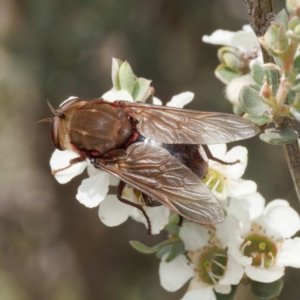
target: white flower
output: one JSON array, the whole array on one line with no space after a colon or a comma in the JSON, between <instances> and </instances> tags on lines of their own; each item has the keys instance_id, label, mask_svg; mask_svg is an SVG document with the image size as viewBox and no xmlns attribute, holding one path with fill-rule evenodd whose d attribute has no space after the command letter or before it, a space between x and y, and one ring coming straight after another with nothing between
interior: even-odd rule
<instances>
[{"instance_id":1,"label":"white flower","mask_svg":"<svg viewBox=\"0 0 300 300\"><path fill-rule=\"evenodd\" d=\"M239 207L234 210L236 215L241 222L242 226L238 233L232 234L228 244L230 253L244 266L246 275L253 280L266 283L275 281L282 277L286 266L290 266L300 268L300 238L291 238L300 228L300 218L296 211L290 207L287 201L278 199L271 202L267 205L260 215L248 213L246 210L249 206L252 199L246 199L239 202ZM251 198L255 200L257 209L261 211L262 201L257 195ZM245 210L243 210L243 202L245 205ZM251 217L257 217L252 220Z\"/></svg>"},{"instance_id":2,"label":"white flower","mask_svg":"<svg viewBox=\"0 0 300 300\"><path fill-rule=\"evenodd\" d=\"M203 42L217 45L221 45L233 47L237 48L244 52L246 52L252 49L260 49L259 43L257 38L250 25L244 25L240 31L234 32L220 29L215 31L209 36L205 35L202 37Z\"/></svg>"},{"instance_id":3,"label":"white flower","mask_svg":"<svg viewBox=\"0 0 300 300\"><path fill-rule=\"evenodd\" d=\"M107 195L110 186L115 186L119 184L119 180L105 172L101 170L96 169L92 166L90 166L88 160L80 163L77 163L62 171L55 173L55 177L59 183L66 183L76 176L82 173L87 166L89 177L83 180L79 187L76 197L79 202L86 206L91 208L97 206L101 203L99 207L99 216L101 221L108 226L116 226L121 224L127 220L129 216L135 220L144 223L147 227L147 222L142 212L138 209L119 201L115 195ZM170 211L166 206L152 207L142 206L150 220L152 228L151 232L155 234L159 233L168 222ZM75 152L66 150L64 151L55 150L51 158L50 163L52 171L61 169L69 166L70 160L80 156ZM123 90L118 91L114 90L110 90L101 97L108 102L119 100L133 101L132 97L127 91ZM187 92L174 96L167 105L183 108L182 107L192 101L194 94L190 92ZM144 205L140 192L127 185L123 191L122 197L134 203ZM154 98L154 104L161 104L160 99Z\"/></svg>"},{"instance_id":4,"label":"white flower","mask_svg":"<svg viewBox=\"0 0 300 300\"><path fill-rule=\"evenodd\" d=\"M203 180L213 193L216 198L220 201L225 201L228 197L235 198L242 198L255 192L256 192L257 187L254 181L241 179L247 165L248 157L248 152L246 148L241 146L237 146L226 152L227 147L226 144L220 144L216 145L209 145L210 151L214 157L226 162L231 162L240 161L232 165L225 165L214 160L209 159L208 164L208 170L204 180Z\"/></svg>"},{"instance_id":5,"label":"white flower","mask_svg":"<svg viewBox=\"0 0 300 300\"><path fill-rule=\"evenodd\" d=\"M182 287L189 279L192 279L187 292L182 299L186 300L197 299L205 299L214 300L216 297L213 290L219 293L228 294L231 290L231 285L239 283L244 273L242 265L235 260L235 259L226 249L230 233L239 229L239 222L234 216L230 215L226 219L221 225L216 226L216 230L211 230L201 225L190 222L184 223L179 234L188 252L189 262L183 254L178 256L177 258L170 262L165 261L167 254L163 257L159 268L159 272L161 284L167 291L175 291Z\"/></svg>"}]
</instances>

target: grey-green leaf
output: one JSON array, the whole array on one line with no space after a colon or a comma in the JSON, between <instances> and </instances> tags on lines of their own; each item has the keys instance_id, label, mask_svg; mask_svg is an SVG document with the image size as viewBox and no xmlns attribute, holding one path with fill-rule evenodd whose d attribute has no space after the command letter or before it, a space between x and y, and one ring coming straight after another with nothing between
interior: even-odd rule
<instances>
[{"instance_id":1,"label":"grey-green leaf","mask_svg":"<svg viewBox=\"0 0 300 300\"><path fill-rule=\"evenodd\" d=\"M178 239L180 240L175 241L172 245L171 251L170 252L167 258L166 257L166 262L169 262L173 260L178 256L184 252L185 250L184 244L182 240Z\"/></svg>"},{"instance_id":2,"label":"grey-green leaf","mask_svg":"<svg viewBox=\"0 0 300 300\"><path fill-rule=\"evenodd\" d=\"M278 77L278 73L276 69L266 68L262 67L257 63L255 63L252 68L252 76L255 82L261 86L262 86L264 78L266 77L267 83L270 85L272 85L272 89L273 95L275 95L278 88L278 81L279 81Z\"/></svg>"},{"instance_id":3,"label":"grey-green leaf","mask_svg":"<svg viewBox=\"0 0 300 300\"><path fill-rule=\"evenodd\" d=\"M122 90L126 90L131 94L132 94L134 87L134 85L135 77L131 68L131 67L127 61L123 62L119 69L118 78L120 85L120 89Z\"/></svg>"},{"instance_id":4,"label":"grey-green leaf","mask_svg":"<svg viewBox=\"0 0 300 300\"><path fill-rule=\"evenodd\" d=\"M271 117L269 115L265 114L259 115L261 116L256 116L248 114L246 114L243 116L246 120L247 119L251 121L259 126L269 123L273 122L272 121Z\"/></svg>"},{"instance_id":5,"label":"grey-green leaf","mask_svg":"<svg viewBox=\"0 0 300 300\"><path fill-rule=\"evenodd\" d=\"M225 84L231 83L230 82L231 80L240 76L242 76L241 75L232 69L223 64L221 64L216 68L215 73L216 77L222 82Z\"/></svg>"},{"instance_id":6,"label":"grey-green leaf","mask_svg":"<svg viewBox=\"0 0 300 300\"><path fill-rule=\"evenodd\" d=\"M282 9L277 15L274 20L274 22L282 23L284 24L286 29L288 29L289 17L285 9Z\"/></svg>"},{"instance_id":7,"label":"grey-green leaf","mask_svg":"<svg viewBox=\"0 0 300 300\"><path fill-rule=\"evenodd\" d=\"M242 108L246 113L253 115L258 116L265 112L267 110L268 106L265 101L263 97L259 95L259 92L254 88L256 87L248 86L244 86L241 90L239 94L239 101Z\"/></svg>"},{"instance_id":8,"label":"grey-green leaf","mask_svg":"<svg viewBox=\"0 0 300 300\"><path fill-rule=\"evenodd\" d=\"M151 81L143 78L139 78L135 81L134 86L134 88L132 94L134 101L137 101L144 102L144 100L148 98L151 93L150 85Z\"/></svg>"},{"instance_id":9,"label":"grey-green leaf","mask_svg":"<svg viewBox=\"0 0 300 300\"><path fill-rule=\"evenodd\" d=\"M165 247L165 246L170 244L172 242L169 240L167 240L155 246L151 247L149 247L137 241L130 241L131 246L138 251L145 254L151 254L156 252Z\"/></svg>"},{"instance_id":10,"label":"grey-green leaf","mask_svg":"<svg viewBox=\"0 0 300 300\"><path fill-rule=\"evenodd\" d=\"M281 145L290 143L298 139L298 133L294 130L291 128L278 129L276 128L270 128L272 129L267 129L265 132L260 135L260 139L265 142L269 144L276 145Z\"/></svg>"},{"instance_id":11,"label":"grey-green leaf","mask_svg":"<svg viewBox=\"0 0 300 300\"><path fill-rule=\"evenodd\" d=\"M170 253L170 252L172 248L172 244L170 244L162 248L158 251L157 250L156 257L158 257L160 260L166 253Z\"/></svg>"},{"instance_id":12,"label":"grey-green leaf","mask_svg":"<svg viewBox=\"0 0 300 300\"><path fill-rule=\"evenodd\" d=\"M118 78L119 69L122 64L122 61L118 59L114 58L112 60L112 80L113 86L116 90L120 90L120 84Z\"/></svg>"},{"instance_id":13,"label":"grey-green leaf","mask_svg":"<svg viewBox=\"0 0 300 300\"><path fill-rule=\"evenodd\" d=\"M292 114L295 118L296 120L300 122L300 111L293 107L291 107L290 110Z\"/></svg>"},{"instance_id":14,"label":"grey-green leaf","mask_svg":"<svg viewBox=\"0 0 300 300\"><path fill-rule=\"evenodd\" d=\"M282 278L278 280L270 283L265 283L253 281L251 284L251 289L254 295L260 299L267 299L274 298L280 295L280 293L283 287L283 282Z\"/></svg>"}]
</instances>

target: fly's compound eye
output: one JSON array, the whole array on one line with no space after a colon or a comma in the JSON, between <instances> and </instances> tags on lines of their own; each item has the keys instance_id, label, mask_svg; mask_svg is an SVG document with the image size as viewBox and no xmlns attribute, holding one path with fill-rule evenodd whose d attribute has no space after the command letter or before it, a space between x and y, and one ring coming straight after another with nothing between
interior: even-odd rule
<instances>
[{"instance_id":1,"label":"fly's compound eye","mask_svg":"<svg viewBox=\"0 0 300 300\"><path fill-rule=\"evenodd\" d=\"M57 149L62 151L63 150L60 143L59 138L59 119L55 117L51 125L51 137L54 144Z\"/></svg>"}]
</instances>

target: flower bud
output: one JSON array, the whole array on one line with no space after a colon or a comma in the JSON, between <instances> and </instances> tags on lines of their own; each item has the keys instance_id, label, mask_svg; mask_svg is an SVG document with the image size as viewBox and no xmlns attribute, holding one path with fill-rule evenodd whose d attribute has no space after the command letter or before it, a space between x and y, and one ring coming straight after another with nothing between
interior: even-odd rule
<instances>
[{"instance_id":1,"label":"flower bud","mask_svg":"<svg viewBox=\"0 0 300 300\"><path fill-rule=\"evenodd\" d=\"M290 14L296 13L296 15L298 10L299 12L300 5L300 1L298 0L286 0L286 5L287 9Z\"/></svg>"},{"instance_id":2,"label":"flower bud","mask_svg":"<svg viewBox=\"0 0 300 300\"><path fill-rule=\"evenodd\" d=\"M241 74L245 74L249 72L249 62L244 56L242 52L235 48L231 47L223 47L218 50L218 57L221 63L225 65L235 71Z\"/></svg>"}]
</instances>

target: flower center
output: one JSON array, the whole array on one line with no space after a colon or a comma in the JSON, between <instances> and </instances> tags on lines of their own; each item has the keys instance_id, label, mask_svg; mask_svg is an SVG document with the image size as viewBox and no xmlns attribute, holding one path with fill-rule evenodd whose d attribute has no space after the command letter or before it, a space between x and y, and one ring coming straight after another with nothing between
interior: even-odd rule
<instances>
[{"instance_id":1,"label":"flower center","mask_svg":"<svg viewBox=\"0 0 300 300\"><path fill-rule=\"evenodd\" d=\"M252 258L252 266L269 268L273 266L274 264L277 252L277 249L274 243L268 238L257 234L253 234L246 237L244 241L241 246L241 250L244 255Z\"/></svg>"},{"instance_id":2,"label":"flower center","mask_svg":"<svg viewBox=\"0 0 300 300\"><path fill-rule=\"evenodd\" d=\"M227 262L227 251L219 248L215 246L212 246L202 252L200 257L198 269L199 275L199 280L209 285L213 285L217 284L222 277L223 279L226 268Z\"/></svg>"},{"instance_id":3,"label":"flower center","mask_svg":"<svg viewBox=\"0 0 300 300\"><path fill-rule=\"evenodd\" d=\"M209 168L205 176L206 177L202 179L203 181L211 191L215 191L219 193L220 193L224 190L226 177L217 171L213 169Z\"/></svg>"}]
</instances>

